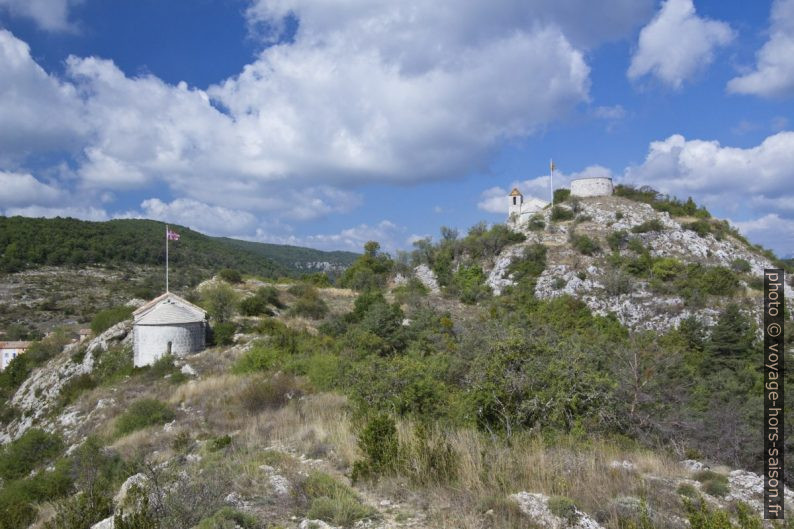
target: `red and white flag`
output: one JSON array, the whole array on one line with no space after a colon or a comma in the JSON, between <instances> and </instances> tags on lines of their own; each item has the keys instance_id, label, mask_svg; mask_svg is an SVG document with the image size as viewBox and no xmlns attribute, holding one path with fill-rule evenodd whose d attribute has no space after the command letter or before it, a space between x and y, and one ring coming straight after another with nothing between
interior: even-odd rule
<instances>
[{"instance_id":1,"label":"red and white flag","mask_svg":"<svg viewBox=\"0 0 794 529\"><path fill-rule=\"evenodd\" d=\"M178 233L171 230L167 228L167 238L170 240L177 241L180 239L180 235Z\"/></svg>"}]
</instances>

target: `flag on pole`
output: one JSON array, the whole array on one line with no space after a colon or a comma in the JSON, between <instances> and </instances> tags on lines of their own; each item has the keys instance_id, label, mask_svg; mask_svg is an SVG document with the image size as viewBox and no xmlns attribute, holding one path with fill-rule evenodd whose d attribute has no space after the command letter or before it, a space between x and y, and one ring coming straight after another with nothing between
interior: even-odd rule
<instances>
[{"instance_id":1,"label":"flag on pole","mask_svg":"<svg viewBox=\"0 0 794 529\"><path fill-rule=\"evenodd\" d=\"M167 229L167 238L170 240L177 241L180 239L180 235L176 232L173 231L169 229Z\"/></svg>"}]
</instances>

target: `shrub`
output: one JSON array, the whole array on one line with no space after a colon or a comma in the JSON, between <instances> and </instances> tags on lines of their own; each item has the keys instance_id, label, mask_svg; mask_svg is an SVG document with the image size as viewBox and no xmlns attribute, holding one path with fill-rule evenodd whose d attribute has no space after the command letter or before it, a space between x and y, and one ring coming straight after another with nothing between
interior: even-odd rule
<instances>
[{"instance_id":1,"label":"shrub","mask_svg":"<svg viewBox=\"0 0 794 529\"><path fill-rule=\"evenodd\" d=\"M395 422L393 418L385 414L378 414L370 419L360 434L358 440L358 444L365 456L364 461L358 461L354 464L352 478L355 481L393 472L397 468L399 449L399 444Z\"/></svg>"},{"instance_id":2,"label":"shrub","mask_svg":"<svg viewBox=\"0 0 794 529\"><path fill-rule=\"evenodd\" d=\"M264 345L260 343L246 351L235 363L232 368L232 372L236 374L243 374L267 371L279 365L282 354L277 348L269 345Z\"/></svg>"},{"instance_id":3,"label":"shrub","mask_svg":"<svg viewBox=\"0 0 794 529\"><path fill-rule=\"evenodd\" d=\"M467 266L461 266L455 273L453 277L453 285L462 302L468 304L474 304L478 301L482 300L490 294L490 288L485 285L486 276L480 267L476 265L471 265Z\"/></svg>"},{"instance_id":4,"label":"shrub","mask_svg":"<svg viewBox=\"0 0 794 529\"><path fill-rule=\"evenodd\" d=\"M592 255L598 252L600 248L597 242L586 235L581 235L571 232L569 239L574 249L585 255Z\"/></svg>"},{"instance_id":5,"label":"shrub","mask_svg":"<svg viewBox=\"0 0 794 529\"><path fill-rule=\"evenodd\" d=\"M119 345L111 347L106 351L102 353L98 360L98 364L94 371L94 375L99 384L109 384L121 379L133 373L134 369L133 360L133 354L131 348Z\"/></svg>"},{"instance_id":6,"label":"shrub","mask_svg":"<svg viewBox=\"0 0 794 529\"><path fill-rule=\"evenodd\" d=\"M694 222L684 224L683 227L688 230L694 231L701 237L706 237L711 231L711 224L706 220L702 219Z\"/></svg>"},{"instance_id":7,"label":"shrub","mask_svg":"<svg viewBox=\"0 0 794 529\"><path fill-rule=\"evenodd\" d=\"M256 529L262 527L255 517L230 507L223 507L211 516L200 521L195 529Z\"/></svg>"},{"instance_id":8,"label":"shrub","mask_svg":"<svg viewBox=\"0 0 794 529\"><path fill-rule=\"evenodd\" d=\"M117 437L122 437L134 431L151 426L166 423L174 419L175 414L169 406L159 400L148 398L134 401L125 412L117 418L115 426L115 433Z\"/></svg>"},{"instance_id":9,"label":"shrub","mask_svg":"<svg viewBox=\"0 0 794 529\"><path fill-rule=\"evenodd\" d=\"M617 296L630 293L632 289L632 278L619 269L615 269L607 272L602 278L602 282L606 293L610 296Z\"/></svg>"},{"instance_id":10,"label":"shrub","mask_svg":"<svg viewBox=\"0 0 794 529\"><path fill-rule=\"evenodd\" d=\"M517 259L510 264L508 271L512 276L514 280L519 281L526 278L537 278L542 274L546 266L546 262L547 246L537 243L526 248L521 259Z\"/></svg>"},{"instance_id":11,"label":"shrub","mask_svg":"<svg viewBox=\"0 0 794 529\"><path fill-rule=\"evenodd\" d=\"M350 527L356 522L374 515L374 511L362 503L351 488L339 482L329 475L325 473L315 471L309 475L301 485L301 489L310 501L310 506L306 517L312 519L319 519L338 526Z\"/></svg>"},{"instance_id":12,"label":"shrub","mask_svg":"<svg viewBox=\"0 0 794 529\"><path fill-rule=\"evenodd\" d=\"M225 435L216 437L212 439L209 443L209 451L217 451L222 450L229 446L232 442L232 438L227 434Z\"/></svg>"},{"instance_id":13,"label":"shrub","mask_svg":"<svg viewBox=\"0 0 794 529\"><path fill-rule=\"evenodd\" d=\"M554 204L560 203L566 201L570 197L571 193L570 189L564 188L554 189L553 200Z\"/></svg>"},{"instance_id":14,"label":"shrub","mask_svg":"<svg viewBox=\"0 0 794 529\"><path fill-rule=\"evenodd\" d=\"M673 279L684 270L684 266L680 261L674 258L659 258L654 260L651 269L651 273L654 278L657 278L663 281L668 281Z\"/></svg>"},{"instance_id":15,"label":"shrub","mask_svg":"<svg viewBox=\"0 0 794 529\"><path fill-rule=\"evenodd\" d=\"M607 243L612 251L618 251L623 248L626 244L628 240L628 233L624 230L618 230L609 233L606 238Z\"/></svg>"},{"instance_id":16,"label":"shrub","mask_svg":"<svg viewBox=\"0 0 794 529\"><path fill-rule=\"evenodd\" d=\"M231 345L234 340L234 336L237 331L237 325L233 322L226 321L224 322L219 322L212 326L212 342L216 345Z\"/></svg>"},{"instance_id":17,"label":"shrub","mask_svg":"<svg viewBox=\"0 0 794 529\"><path fill-rule=\"evenodd\" d=\"M301 316L313 319L321 319L327 315L329 309L326 303L320 296L316 288L305 284L299 297L290 309L290 314L294 316Z\"/></svg>"},{"instance_id":18,"label":"shrub","mask_svg":"<svg viewBox=\"0 0 794 529\"><path fill-rule=\"evenodd\" d=\"M563 496L551 496L548 500L547 505L552 514L567 521L572 526L577 520L578 516L576 506L572 500Z\"/></svg>"},{"instance_id":19,"label":"shrub","mask_svg":"<svg viewBox=\"0 0 794 529\"><path fill-rule=\"evenodd\" d=\"M63 450L63 442L59 436L35 428L29 430L16 440L0 450L0 479L11 480L26 476L37 467L54 459Z\"/></svg>"},{"instance_id":20,"label":"shrub","mask_svg":"<svg viewBox=\"0 0 794 529\"><path fill-rule=\"evenodd\" d=\"M210 316L217 322L224 322L230 319L234 314L237 303L237 294L231 287L226 284L216 284L203 289L201 294L202 298L202 304L207 310Z\"/></svg>"},{"instance_id":21,"label":"shrub","mask_svg":"<svg viewBox=\"0 0 794 529\"><path fill-rule=\"evenodd\" d=\"M550 218L553 221L565 221L573 219L575 215L574 211L571 209L558 206L553 206Z\"/></svg>"},{"instance_id":22,"label":"shrub","mask_svg":"<svg viewBox=\"0 0 794 529\"><path fill-rule=\"evenodd\" d=\"M59 395L59 406L63 407L72 403L82 392L90 390L97 386L97 383L91 374L84 373L71 378L65 383L61 387Z\"/></svg>"},{"instance_id":23,"label":"shrub","mask_svg":"<svg viewBox=\"0 0 794 529\"><path fill-rule=\"evenodd\" d=\"M539 214L535 214L528 220L527 226L530 230L535 231L539 231L545 229L545 223L543 219Z\"/></svg>"},{"instance_id":24,"label":"shrub","mask_svg":"<svg viewBox=\"0 0 794 529\"><path fill-rule=\"evenodd\" d=\"M239 307L240 313L246 316L257 316L265 314L269 316L273 316L273 312L268 310L268 306L266 301L256 296L251 296L240 301Z\"/></svg>"},{"instance_id":25,"label":"shrub","mask_svg":"<svg viewBox=\"0 0 794 529\"><path fill-rule=\"evenodd\" d=\"M643 233L657 231L664 231L664 226L660 220L656 219L651 219L631 228L632 233Z\"/></svg>"},{"instance_id":26,"label":"shrub","mask_svg":"<svg viewBox=\"0 0 794 529\"><path fill-rule=\"evenodd\" d=\"M710 495L717 497L723 497L728 494L730 490L727 482L720 480L708 480L703 483L703 491Z\"/></svg>"},{"instance_id":27,"label":"shrub","mask_svg":"<svg viewBox=\"0 0 794 529\"><path fill-rule=\"evenodd\" d=\"M331 287L332 283L328 274L321 272L306 274L301 278L307 283L319 288L324 288Z\"/></svg>"},{"instance_id":28,"label":"shrub","mask_svg":"<svg viewBox=\"0 0 794 529\"><path fill-rule=\"evenodd\" d=\"M735 259L731 262L731 269L736 272L741 273L747 273L751 271L751 265L748 260L743 259L739 258Z\"/></svg>"},{"instance_id":29,"label":"shrub","mask_svg":"<svg viewBox=\"0 0 794 529\"><path fill-rule=\"evenodd\" d=\"M233 284L238 284L242 282L242 278L241 273L237 271L232 269L223 269L217 274L220 278L228 283Z\"/></svg>"},{"instance_id":30,"label":"shrub","mask_svg":"<svg viewBox=\"0 0 794 529\"><path fill-rule=\"evenodd\" d=\"M294 377L282 373L278 373L268 379L257 377L248 381L239 394L240 404L249 412L255 414L267 409L278 409L287 404L291 399L299 397L303 394Z\"/></svg>"},{"instance_id":31,"label":"shrub","mask_svg":"<svg viewBox=\"0 0 794 529\"><path fill-rule=\"evenodd\" d=\"M56 514L54 518L44 524L44 529L83 529L88 528L112 514L113 510L113 503L109 491L97 491L89 493L78 494L56 505Z\"/></svg>"},{"instance_id":32,"label":"shrub","mask_svg":"<svg viewBox=\"0 0 794 529\"><path fill-rule=\"evenodd\" d=\"M134 309L132 307L124 306L115 307L103 310L96 314L91 323L91 330L97 336L114 325L130 318Z\"/></svg>"}]
</instances>

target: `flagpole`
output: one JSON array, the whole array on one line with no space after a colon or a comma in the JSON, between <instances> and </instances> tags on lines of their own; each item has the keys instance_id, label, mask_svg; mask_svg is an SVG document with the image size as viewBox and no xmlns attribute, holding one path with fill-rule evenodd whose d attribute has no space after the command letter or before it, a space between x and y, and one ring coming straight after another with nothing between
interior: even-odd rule
<instances>
[{"instance_id":1,"label":"flagpole","mask_svg":"<svg viewBox=\"0 0 794 529\"><path fill-rule=\"evenodd\" d=\"M550 199L551 204L552 208L554 204L554 200L553 179L553 172L554 168L553 159L550 159Z\"/></svg>"},{"instance_id":2,"label":"flagpole","mask_svg":"<svg viewBox=\"0 0 794 529\"><path fill-rule=\"evenodd\" d=\"M166 293L170 292L169 291L169 256L168 245L169 247L168 241L169 237L168 236L168 225L166 225Z\"/></svg>"}]
</instances>

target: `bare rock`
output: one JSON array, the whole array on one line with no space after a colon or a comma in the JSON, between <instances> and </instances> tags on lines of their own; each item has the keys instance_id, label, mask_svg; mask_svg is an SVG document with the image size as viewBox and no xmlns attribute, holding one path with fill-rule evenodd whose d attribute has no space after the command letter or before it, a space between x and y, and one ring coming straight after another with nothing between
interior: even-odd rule
<instances>
[{"instance_id":1,"label":"bare rock","mask_svg":"<svg viewBox=\"0 0 794 529\"><path fill-rule=\"evenodd\" d=\"M300 522L299 529L335 529L335 527L330 525L325 522L321 520L313 520L305 519Z\"/></svg>"},{"instance_id":2,"label":"bare rock","mask_svg":"<svg viewBox=\"0 0 794 529\"><path fill-rule=\"evenodd\" d=\"M532 520L537 526L552 529L601 529L601 525L588 515L574 506L572 516L568 519L562 518L551 512L548 505L549 497L538 493L521 492L509 496L518 503L520 510Z\"/></svg>"},{"instance_id":3,"label":"bare rock","mask_svg":"<svg viewBox=\"0 0 794 529\"><path fill-rule=\"evenodd\" d=\"M114 516L111 516L91 526L91 529L114 529Z\"/></svg>"},{"instance_id":4,"label":"bare rock","mask_svg":"<svg viewBox=\"0 0 794 529\"><path fill-rule=\"evenodd\" d=\"M440 292L440 290L435 273L425 264L421 264L414 269L415 276L424 286L434 293Z\"/></svg>"}]
</instances>

